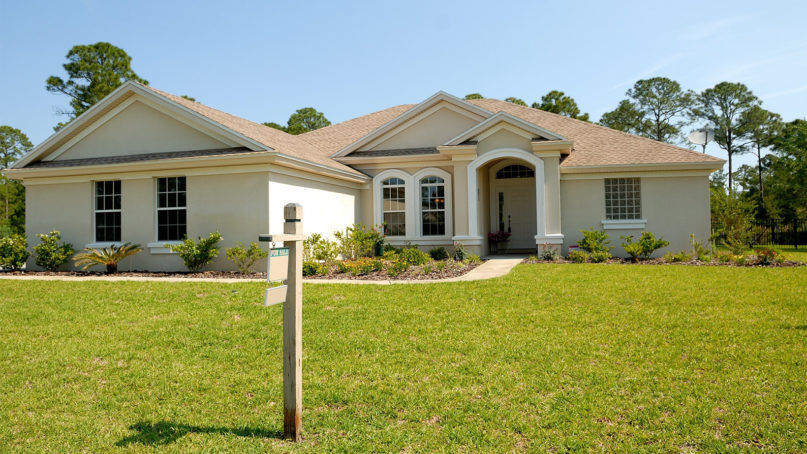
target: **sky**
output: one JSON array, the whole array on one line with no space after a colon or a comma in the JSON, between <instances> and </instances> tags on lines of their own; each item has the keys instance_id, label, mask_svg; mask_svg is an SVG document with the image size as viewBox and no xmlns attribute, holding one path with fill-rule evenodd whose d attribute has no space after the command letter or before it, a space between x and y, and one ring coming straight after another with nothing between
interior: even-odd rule
<instances>
[{"instance_id":1,"label":"sky","mask_svg":"<svg viewBox=\"0 0 807 454\"><path fill-rule=\"evenodd\" d=\"M134 71L155 87L179 95L188 94L204 104L257 122L274 121L283 124L295 109L310 106L322 111L334 123L399 104L420 102L441 89L460 97L472 92L502 99L511 95L532 103L551 90L562 90L595 120L616 106L636 80L656 76L672 77L685 88L700 91L723 81L742 82L763 100L764 108L780 113L786 121L807 116L807 1L654 1L620 2L584 1L404 1L400 2L282 1L140 1L136 2L83 0L68 2L0 0L0 11L5 19L0 31L0 122L21 129L36 145L53 133L52 126L65 119L56 112L68 108L68 97L47 92L44 84L49 75L64 76L65 56L73 45L108 41L130 54ZM725 152L710 144L707 152L725 159Z\"/></svg>"}]
</instances>

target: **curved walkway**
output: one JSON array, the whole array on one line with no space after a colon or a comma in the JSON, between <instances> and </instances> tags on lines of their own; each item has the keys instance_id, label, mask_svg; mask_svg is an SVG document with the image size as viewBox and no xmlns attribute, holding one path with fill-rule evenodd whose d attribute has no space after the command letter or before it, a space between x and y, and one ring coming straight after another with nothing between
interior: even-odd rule
<instances>
[{"instance_id":1,"label":"curved walkway","mask_svg":"<svg viewBox=\"0 0 807 454\"><path fill-rule=\"evenodd\" d=\"M422 284L448 282L461 282L483 280L504 276L523 260L526 256L504 255L502 256L489 256L484 263L462 276L444 279L400 280L369 280L327 279L304 279L304 283L317 284L353 284L376 285L407 284ZM254 282L267 282L263 279L197 278L142 277L110 276L57 276L19 275L6 275L0 274L0 279L15 280L64 281L139 281L162 282L208 282L231 283Z\"/></svg>"}]
</instances>

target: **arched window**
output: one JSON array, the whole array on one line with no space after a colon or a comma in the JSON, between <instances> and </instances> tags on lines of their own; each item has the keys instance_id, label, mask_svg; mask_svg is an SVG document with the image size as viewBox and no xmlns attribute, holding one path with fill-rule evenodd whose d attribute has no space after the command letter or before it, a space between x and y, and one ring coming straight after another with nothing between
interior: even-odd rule
<instances>
[{"instance_id":1,"label":"arched window","mask_svg":"<svg viewBox=\"0 0 807 454\"><path fill-rule=\"evenodd\" d=\"M383 202L382 209L383 213L384 233L387 236L405 236L406 232L406 185L403 179L396 177L392 177L382 181L382 190Z\"/></svg>"},{"instance_id":2,"label":"arched window","mask_svg":"<svg viewBox=\"0 0 807 454\"><path fill-rule=\"evenodd\" d=\"M428 176L420 179L421 203L421 214L422 236L441 236L446 234L446 187L444 178L434 176Z\"/></svg>"},{"instance_id":3,"label":"arched window","mask_svg":"<svg viewBox=\"0 0 807 454\"><path fill-rule=\"evenodd\" d=\"M515 164L506 166L497 171L496 175L496 179L530 178L534 178L535 174L534 170L524 165Z\"/></svg>"}]
</instances>

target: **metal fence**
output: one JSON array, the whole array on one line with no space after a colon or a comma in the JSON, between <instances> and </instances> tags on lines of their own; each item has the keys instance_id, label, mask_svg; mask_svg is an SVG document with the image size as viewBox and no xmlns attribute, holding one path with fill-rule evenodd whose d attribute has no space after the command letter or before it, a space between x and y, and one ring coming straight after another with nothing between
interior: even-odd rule
<instances>
[{"instance_id":1,"label":"metal fence","mask_svg":"<svg viewBox=\"0 0 807 454\"><path fill-rule=\"evenodd\" d=\"M807 247L807 219L802 219L790 221L785 221L772 219L763 221L755 221L749 226L752 246L792 246L798 249L800 247ZM712 227L713 237L717 243L722 243L722 239L720 234L724 229L720 223L713 222Z\"/></svg>"}]
</instances>

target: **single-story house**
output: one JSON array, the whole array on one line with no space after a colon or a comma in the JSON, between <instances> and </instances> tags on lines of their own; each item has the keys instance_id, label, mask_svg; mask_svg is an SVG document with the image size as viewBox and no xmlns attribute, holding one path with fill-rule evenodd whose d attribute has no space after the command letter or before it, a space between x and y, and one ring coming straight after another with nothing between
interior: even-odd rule
<instances>
[{"instance_id":1,"label":"single-story house","mask_svg":"<svg viewBox=\"0 0 807 454\"><path fill-rule=\"evenodd\" d=\"M389 244L428 248L459 243L484 257L489 251L488 233L502 231L511 233L508 251L529 252L549 243L565 252L581 238L580 229L604 229L611 235L616 254L622 253L617 236L649 230L669 240L669 250L687 249L690 233L705 240L710 234L709 175L725 162L709 155L617 131L602 126L494 99L464 100L441 91L419 103L397 106L295 136L138 83L127 82L4 171L8 177L21 180L26 188L26 228L29 244L37 244L36 234L57 230L78 249L127 242L139 243L146 249L121 267L152 270L182 270L182 262L165 245L219 230L223 236L222 248L257 240L258 234L282 231L282 207L292 201L304 205L304 232L329 235L354 223L383 226ZM212 266L217 269L231 269L222 253Z\"/></svg>"}]
</instances>

